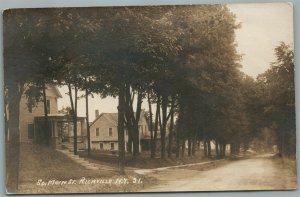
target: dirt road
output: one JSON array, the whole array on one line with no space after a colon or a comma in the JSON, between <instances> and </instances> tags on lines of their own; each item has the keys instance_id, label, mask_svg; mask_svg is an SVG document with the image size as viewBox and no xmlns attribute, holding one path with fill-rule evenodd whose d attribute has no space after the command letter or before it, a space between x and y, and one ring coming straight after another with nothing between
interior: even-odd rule
<instances>
[{"instance_id":1,"label":"dirt road","mask_svg":"<svg viewBox=\"0 0 300 197\"><path fill-rule=\"evenodd\" d=\"M189 169L170 169L153 173L149 176L159 179L158 184L149 188L143 190L143 192L150 191L166 191L164 192L173 191L204 191L237 190L254 190L293 189L297 186L296 179L296 175L281 165L281 163L276 160L264 157L229 162L221 167L205 171L200 171L195 168Z\"/></svg>"}]
</instances>

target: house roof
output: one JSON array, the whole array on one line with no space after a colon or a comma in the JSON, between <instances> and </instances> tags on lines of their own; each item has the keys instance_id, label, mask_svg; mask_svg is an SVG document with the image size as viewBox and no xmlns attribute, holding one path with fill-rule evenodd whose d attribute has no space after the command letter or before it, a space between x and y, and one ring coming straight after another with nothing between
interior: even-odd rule
<instances>
[{"instance_id":1,"label":"house roof","mask_svg":"<svg viewBox=\"0 0 300 197\"><path fill-rule=\"evenodd\" d=\"M118 113L102 113L89 125L91 126L99 119L102 117L102 118L106 118L109 121L114 125L117 126L118 124ZM141 115L141 117L143 113L144 115L144 111L142 111Z\"/></svg>"},{"instance_id":2,"label":"house roof","mask_svg":"<svg viewBox=\"0 0 300 197\"><path fill-rule=\"evenodd\" d=\"M62 98L62 96L58 88L56 87L58 86L53 85L49 85L49 87L51 87L56 95L57 95L58 98Z\"/></svg>"},{"instance_id":3,"label":"house roof","mask_svg":"<svg viewBox=\"0 0 300 197\"><path fill-rule=\"evenodd\" d=\"M91 126L98 120L102 117L103 118L105 118L113 124L117 126L118 122L118 113L102 113L97 117L96 118L90 125Z\"/></svg>"}]
</instances>

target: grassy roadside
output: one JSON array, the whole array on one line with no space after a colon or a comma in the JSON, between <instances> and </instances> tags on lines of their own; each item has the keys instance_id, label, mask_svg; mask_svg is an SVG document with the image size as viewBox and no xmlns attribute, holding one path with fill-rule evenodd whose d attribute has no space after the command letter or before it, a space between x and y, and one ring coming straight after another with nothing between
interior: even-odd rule
<instances>
[{"instance_id":1,"label":"grassy roadside","mask_svg":"<svg viewBox=\"0 0 300 197\"><path fill-rule=\"evenodd\" d=\"M126 167L134 168L149 169L157 168L161 167L165 167L181 165L196 163L203 162L212 161L215 159L205 158L204 158L202 154L199 151L196 156L188 157L188 156L177 158L174 155L170 158L167 157L163 159L156 157L158 158L150 158L150 155L146 153L140 154L138 157L134 158L129 154L126 155L126 164L125 162ZM102 154L104 153L97 152L93 152L92 151L91 156L87 156L87 152L82 152L81 151L80 156L94 163L95 163L117 167L118 162L118 158L114 155Z\"/></svg>"},{"instance_id":2,"label":"grassy roadside","mask_svg":"<svg viewBox=\"0 0 300 197\"><path fill-rule=\"evenodd\" d=\"M132 192L140 190L151 183L151 180L146 178L145 176L137 175L132 172L127 172L125 176L119 175L118 170L88 170L71 160L63 154L50 148L42 146L30 144L21 144L20 165L19 188L19 194L37 194L41 193L45 194L62 193L97 193L120 192Z\"/></svg>"},{"instance_id":3,"label":"grassy roadside","mask_svg":"<svg viewBox=\"0 0 300 197\"><path fill-rule=\"evenodd\" d=\"M297 162L296 158L282 157L276 155L271 158L274 162L274 164L280 171L280 178L285 179L285 181L283 181L286 185L295 186L295 190L297 186Z\"/></svg>"}]
</instances>

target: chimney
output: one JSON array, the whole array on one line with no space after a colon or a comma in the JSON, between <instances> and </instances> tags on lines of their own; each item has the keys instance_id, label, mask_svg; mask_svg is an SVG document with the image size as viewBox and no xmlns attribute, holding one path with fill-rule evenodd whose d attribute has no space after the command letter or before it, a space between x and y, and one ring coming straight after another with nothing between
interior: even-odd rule
<instances>
[{"instance_id":1,"label":"chimney","mask_svg":"<svg viewBox=\"0 0 300 197\"><path fill-rule=\"evenodd\" d=\"M95 110L95 117L96 119L99 115L99 110Z\"/></svg>"}]
</instances>

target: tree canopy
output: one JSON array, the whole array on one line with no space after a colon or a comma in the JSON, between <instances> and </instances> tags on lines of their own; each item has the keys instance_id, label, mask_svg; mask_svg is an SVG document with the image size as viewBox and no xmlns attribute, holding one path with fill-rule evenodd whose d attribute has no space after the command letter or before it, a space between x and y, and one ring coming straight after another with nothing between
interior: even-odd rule
<instances>
[{"instance_id":1,"label":"tree canopy","mask_svg":"<svg viewBox=\"0 0 300 197\"><path fill-rule=\"evenodd\" d=\"M238 154L241 143L245 151L250 145L252 140L266 127L276 130L278 145L282 154L295 154L295 109L294 76L294 51L287 45L283 43L275 49L277 59L268 70L255 80L240 71L240 55L236 52L235 30L239 28L234 15L225 5L193 5L187 6L112 7L93 8L27 9L8 10L4 14L4 64L6 101L9 113L9 130L11 134L11 154L18 155L18 145L20 136L18 127L20 98L28 85L29 106L41 97L41 92L45 84L68 85L71 107L70 111L76 126L78 90L84 90L87 94L97 94L103 97L110 96L119 98L118 117L120 166L123 171L125 154L124 133L125 127L129 132L129 140L133 145L132 156L138 156L139 138L139 121L142 103L147 99L150 113L148 117L151 134L151 157L155 156L158 131L160 129L160 152L163 159L168 145L168 157L172 156L174 147L178 158L180 149L184 155L185 141L188 141L188 153L193 156L198 142L203 141L206 156L211 156L210 147L211 141L216 145L217 157L224 157L226 146L230 144L233 154ZM152 106L156 106L156 111L152 110ZM16 164L18 160L9 161ZM74 137L77 130L74 126ZM176 141L173 145L173 135ZM10 172L14 177L16 172Z\"/></svg>"}]
</instances>

